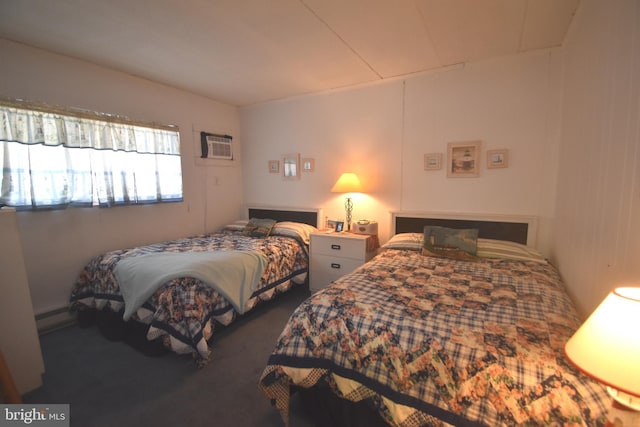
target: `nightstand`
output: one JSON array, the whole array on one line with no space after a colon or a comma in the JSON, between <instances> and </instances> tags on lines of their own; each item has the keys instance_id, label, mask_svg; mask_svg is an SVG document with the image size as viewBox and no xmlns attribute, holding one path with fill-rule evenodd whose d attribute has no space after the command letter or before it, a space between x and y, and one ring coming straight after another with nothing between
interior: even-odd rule
<instances>
[{"instance_id":1,"label":"nightstand","mask_svg":"<svg viewBox=\"0 0 640 427\"><path fill-rule=\"evenodd\" d=\"M310 292L316 292L340 277L352 271L372 258L377 254L377 249L369 250L370 236L357 234L343 233L315 233L310 235Z\"/></svg>"}]
</instances>

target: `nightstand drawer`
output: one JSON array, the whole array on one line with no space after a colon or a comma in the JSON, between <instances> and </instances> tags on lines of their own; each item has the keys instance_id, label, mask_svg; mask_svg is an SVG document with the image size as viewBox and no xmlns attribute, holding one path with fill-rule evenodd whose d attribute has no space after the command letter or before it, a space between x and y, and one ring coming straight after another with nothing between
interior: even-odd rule
<instances>
[{"instance_id":1,"label":"nightstand drawer","mask_svg":"<svg viewBox=\"0 0 640 427\"><path fill-rule=\"evenodd\" d=\"M312 245L314 254L350 258L364 260L366 249L366 240L362 239L331 237L314 238L313 238L311 245Z\"/></svg>"},{"instance_id":2,"label":"nightstand drawer","mask_svg":"<svg viewBox=\"0 0 640 427\"><path fill-rule=\"evenodd\" d=\"M314 255L311 261L311 278L315 283L317 278L319 282L325 284L329 283L346 274L351 272L362 265L364 263L358 260L347 258L338 258L325 255Z\"/></svg>"}]
</instances>

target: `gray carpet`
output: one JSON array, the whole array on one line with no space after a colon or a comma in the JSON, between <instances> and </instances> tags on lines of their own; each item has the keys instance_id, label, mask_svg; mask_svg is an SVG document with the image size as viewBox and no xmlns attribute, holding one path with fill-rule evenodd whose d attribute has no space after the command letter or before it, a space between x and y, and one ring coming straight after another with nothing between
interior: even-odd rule
<instances>
[{"instance_id":1,"label":"gray carpet","mask_svg":"<svg viewBox=\"0 0 640 427\"><path fill-rule=\"evenodd\" d=\"M44 386L24 396L25 403L69 403L71 413L71 425L80 427L89 426L216 426L223 427L248 426L263 427L284 425L278 412L259 390L257 383L278 336L295 307L310 295L308 289L301 287L258 307L228 327L217 332L211 341L212 361L205 368L197 369L190 356L181 356L171 353L158 357L145 356L123 342L112 342L102 336L96 327L84 328L71 326L41 336L41 344L45 363ZM294 395L291 413L291 427L311 427Z\"/></svg>"}]
</instances>

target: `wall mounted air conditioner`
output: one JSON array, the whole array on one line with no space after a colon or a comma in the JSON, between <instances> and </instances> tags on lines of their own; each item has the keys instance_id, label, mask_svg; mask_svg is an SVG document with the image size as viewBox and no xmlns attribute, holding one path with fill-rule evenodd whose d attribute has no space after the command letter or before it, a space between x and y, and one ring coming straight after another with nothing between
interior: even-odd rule
<instances>
[{"instance_id":1,"label":"wall mounted air conditioner","mask_svg":"<svg viewBox=\"0 0 640 427\"><path fill-rule=\"evenodd\" d=\"M200 132L201 138L202 153L201 158L231 160L233 160L232 136L229 135L213 134L214 133Z\"/></svg>"}]
</instances>

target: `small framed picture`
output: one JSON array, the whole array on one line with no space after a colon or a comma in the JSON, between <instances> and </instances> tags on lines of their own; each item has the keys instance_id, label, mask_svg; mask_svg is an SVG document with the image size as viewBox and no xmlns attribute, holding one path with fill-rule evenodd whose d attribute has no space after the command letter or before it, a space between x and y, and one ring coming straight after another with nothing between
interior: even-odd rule
<instances>
[{"instance_id":1,"label":"small framed picture","mask_svg":"<svg viewBox=\"0 0 640 427\"><path fill-rule=\"evenodd\" d=\"M424 170L440 170L442 167L442 153L429 153L424 155Z\"/></svg>"},{"instance_id":2,"label":"small framed picture","mask_svg":"<svg viewBox=\"0 0 640 427\"><path fill-rule=\"evenodd\" d=\"M487 150L487 169L504 168L508 167L508 149L498 149L496 150Z\"/></svg>"},{"instance_id":3,"label":"small framed picture","mask_svg":"<svg viewBox=\"0 0 640 427\"><path fill-rule=\"evenodd\" d=\"M291 153L283 155L282 160L283 166L282 175L283 179L288 180L300 180L300 157L299 153Z\"/></svg>"},{"instance_id":4,"label":"small framed picture","mask_svg":"<svg viewBox=\"0 0 640 427\"><path fill-rule=\"evenodd\" d=\"M338 232L342 232L344 229L344 222L342 221L337 221L335 227L335 231Z\"/></svg>"},{"instance_id":5,"label":"small framed picture","mask_svg":"<svg viewBox=\"0 0 640 427\"><path fill-rule=\"evenodd\" d=\"M305 172L313 172L315 169L315 160L312 158L302 158L301 162L302 164L302 171Z\"/></svg>"},{"instance_id":6,"label":"small framed picture","mask_svg":"<svg viewBox=\"0 0 640 427\"><path fill-rule=\"evenodd\" d=\"M279 161L277 160L270 160L268 163L268 169L270 173L279 173Z\"/></svg>"},{"instance_id":7,"label":"small framed picture","mask_svg":"<svg viewBox=\"0 0 640 427\"><path fill-rule=\"evenodd\" d=\"M478 177L480 166L479 162L480 156L480 151L481 141L466 141L464 142L452 142L448 143L447 177Z\"/></svg>"}]
</instances>

